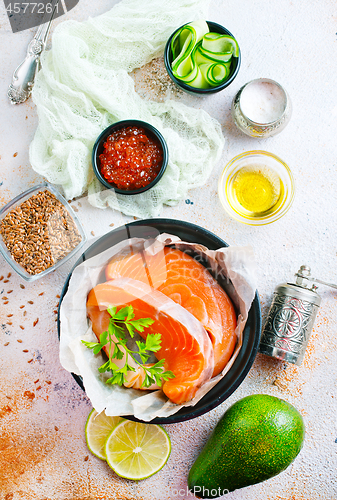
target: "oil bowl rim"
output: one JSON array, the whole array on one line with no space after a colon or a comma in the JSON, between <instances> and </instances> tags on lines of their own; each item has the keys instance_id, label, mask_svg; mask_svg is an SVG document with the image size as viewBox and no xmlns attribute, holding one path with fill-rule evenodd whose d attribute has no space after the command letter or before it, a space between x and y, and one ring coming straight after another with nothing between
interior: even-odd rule
<instances>
[{"instance_id":1,"label":"oil bowl rim","mask_svg":"<svg viewBox=\"0 0 337 500\"><path fill-rule=\"evenodd\" d=\"M293 174L288 165L278 156L270 152L262 150L252 150L241 153L230 160L224 168L218 182L218 195L222 206L228 215L237 221L252 226L257 226L266 225L276 221L288 212L293 203L295 195L295 182ZM226 193L227 182L231 173L235 168L236 164L242 159L251 156L266 158L266 157L271 158L282 168L286 178L289 183L289 189L285 193L283 202L278 211L252 218L247 217L242 215L234 209L227 200Z\"/></svg>"}]
</instances>

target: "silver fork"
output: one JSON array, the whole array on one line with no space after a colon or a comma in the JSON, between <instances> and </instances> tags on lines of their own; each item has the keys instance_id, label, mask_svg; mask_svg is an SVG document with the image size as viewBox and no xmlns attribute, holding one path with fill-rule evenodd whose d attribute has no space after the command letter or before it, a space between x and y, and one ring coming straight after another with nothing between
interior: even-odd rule
<instances>
[{"instance_id":1,"label":"silver fork","mask_svg":"<svg viewBox=\"0 0 337 500\"><path fill-rule=\"evenodd\" d=\"M30 95L35 81L36 76L40 68L40 56L45 48L46 42L59 0L51 0L51 9L49 13L46 12L43 18L42 23L39 27L34 37L28 46L27 54L23 62L18 66L14 72L11 84L10 85L7 94L12 104L19 104L25 102Z\"/></svg>"}]
</instances>

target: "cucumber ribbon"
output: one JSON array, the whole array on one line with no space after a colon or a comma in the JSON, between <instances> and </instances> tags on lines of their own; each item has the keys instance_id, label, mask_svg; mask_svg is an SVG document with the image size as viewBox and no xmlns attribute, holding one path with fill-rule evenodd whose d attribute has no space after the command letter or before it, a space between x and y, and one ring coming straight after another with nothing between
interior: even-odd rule
<instances>
[{"instance_id":1,"label":"cucumber ribbon","mask_svg":"<svg viewBox=\"0 0 337 500\"><path fill-rule=\"evenodd\" d=\"M229 77L232 57L238 57L239 53L239 48L237 42L233 37L216 33L209 32L209 28L206 21L200 20L184 26L176 33L171 42L171 48L173 56L173 60L171 65L173 75L180 80L192 87L203 89L217 86L224 82Z\"/></svg>"}]
</instances>

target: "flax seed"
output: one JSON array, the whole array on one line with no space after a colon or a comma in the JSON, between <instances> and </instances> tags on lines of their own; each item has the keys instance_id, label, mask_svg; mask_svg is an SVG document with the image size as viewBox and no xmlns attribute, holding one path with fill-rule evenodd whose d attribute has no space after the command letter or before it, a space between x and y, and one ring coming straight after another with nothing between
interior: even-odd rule
<instances>
[{"instance_id":1,"label":"flax seed","mask_svg":"<svg viewBox=\"0 0 337 500\"><path fill-rule=\"evenodd\" d=\"M27 315L27 311L26 310L23 312L23 316L26 316Z\"/></svg>"},{"instance_id":2,"label":"flax seed","mask_svg":"<svg viewBox=\"0 0 337 500\"><path fill-rule=\"evenodd\" d=\"M13 157L17 157L18 153L17 152L13 154Z\"/></svg>"},{"instance_id":3,"label":"flax seed","mask_svg":"<svg viewBox=\"0 0 337 500\"><path fill-rule=\"evenodd\" d=\"M21 352L27 353L30 352L26 349Z\"/></svg>"},{"instance_id":4,"label":"flax seed","mask_svg":"<svg viewBox=\"0 0 337 500\"><path fill-rule=\"evenodd\" d=\"M84 461L88 461L89 457L88 454L84 459Z\"/></svg>"},{"instance_id":5,"label":"flax seed","mask_svg":"<svg viewBox=\"0 0 337 500\"><path fill-rule=\"evenodd\" d=\"M44 292L42 292L37 295L41 296L44 295Z\"/></svg>"},{"instance_id":6,"label":"flax seed","mask_svg":"<svg viewBox=\"0 0 337 500\"><path fill-rule=\"evenodd\" d=\"M8 304L8 301L4 301L3 304L6 304L4 305Z\"/></svg>"},{"instance_id":7,"label":"flax seed","mask_svg":"<svg viewBox=\"0 0 337 500\"><path fill-rule=\"evenodd\" d=\"M20 308L21 309L25 307L25 305L21 305Z\"/></svg>"},{"instance_id":8,"label":"flax seed","mask_svg":"<svg viewBox=\"0 0 337 500\"><path fill-rule=\"evenodd\" d=\"M60 295L56 295L56 298L60 299Z\"/></svg>"},{"instance_id":9,"label":"flax seed","mask_svg":"<svg viewBox=\"0 0 337 500\"><path fill-rule=\"evenodd\" d=\"M91 233L94 237L95 235L94 231L91 231Z\"/></svg>"},{"instance_id":10,"label":"flax seed","mask_svg":"<svg viewBox=\"0 0 337 500\"><path fill-rule=\"evenodd\" d=\"M34 302L32 301L28 301L28 304L34 304Z\"/></svg>"},{"instance_id":11,"label":"flax seed","mask_svg":"<svg viewBox=\"0 0 337 500\"><path fill-rule=\"evenodd\" d=\"M1 276L0 279L1 282L4 278L4 276Z\"/></svg>"},{"instance_id":12,"label":"flax seed","mask_svg":"<svg viewBox=\"0 0 337 500\"><path fill-rule=\"evenodd\" d=\"M10 281L7 279L3 281L5 282L3 283L8 283Z\"/></svg>"},{"instance_id":13,"label":"flax seed","mask_svg":"<svg viewBox=\"0 0 337 500\"><path fill-rule=\"evenodd\" d=\"M33 322L33 326L34 328L37 324L39 320L39 318L38 318Z\"/></svg>"},{"instance_id":14,"label":"flax seed","mask_svg":"<svg viewBox=\"0 0 337 500\"><path fill-rule=\"evenodd\" d=\"M39 390L43 387L39 386L35 389L38 390Z\"/></svg>"},{"instance_id":15,"label":"flax seed","mask_svg":"<svg viewBox=\"0 0 337 500\"><path fill-rule=\"evenodd\" d=\"M9 212L0 222L0 233L13 259L18 263L31 275L38 274L52 266L72 251L81 241L81 236L73 219L62 203L46 189L37 193Z\"/></svg>"},{"instance_id":16,"label":"flax seed","mask_svg":"<svg viewBox=\"0 0 337 500\"><path fill-rule=\"evenodd\" d=\"M11 322L6 322L8 323L6 324L11 326L13 323Z\"/></svg>"},{"instance_id":17,"label":"flax seed","mask_svg":"<svg viewBox=\"0 0 337 500\"><path fill-rule=\"evenodd\" d=\"M46 383L50 385L51 383L51 381L46 381Z\"/></svg>"},{"instance_id":18,"label":"flax seed","mask_svg":"<svg viewBox=\"0 0 337 500\"><path fill-rule=\"evenodd\" d=\"M33 360L33 358L29 360L28 363L31 363Z\"/></svg>"},{"instance_id":19,"label":"flax seed","mask_svg":"<svg viewBox=\"0 0 337 500\"><path fill-rule=\"evenodd\" d=\"M17 340L18 343L22 343L23 341L20 339Z\"/></svg>"},{"instance_id":20,"label":"flax seed","mask_svg":"<svg viewBox=\"0 0 337 500\"><path fill-rule=\"evenodd\" d=\"M56 426L54 426L55 431L58 431L60 429Z\"/></svg>"},{"instance_id":21,"label":"flax seed","mask_svg":"<svg viewBox=\"0 0 337 500\"><path fill-rule=\"evenodd\" d=\"M6 292L9 294L13 292L13 291L14 290L10 290Z\"/></svg>"},{"instance_id":22,"label":"flax seed","mask_svg":"<svg viewBox=\"0 0 337 500\"><path fill-rule=\"evenodd\" d=\"M9 317L9 318L13 316L13 314L8 314L7 317Z\"/></svg>"},{"instance_id":23,"label":"flax seed","mask_svg":"<svg viewBox=\"0 0 337 500\"><path fill-rule=\"evenodd\" d=\"M3 345L6 346L10 345L9 344L9 342L7 342Z\"/></svg>"},{"instance_id":24,"label":"flax seed","mask_svg":"<svg viewBox=\"0 0 337 500\"><path fill-rule=\"evenodd\" d=\"M111 227L112 227L116 224L112 223L108 225L110 226Z\"/></svg>"},{"instance_id":25,"label":"flax seed","mask_svg":"<svg viewBox=\"0 0 337 500\"><path fill-rule=\"evenodd\" d=\"M25 328L24 326L20 325L19 325L22 330L26 329Z\"/></svg>"},{"instance_id":26,"label":"flax seed","mask_svg":"<svg viewBox=\"0 0 337 500\"><path fill-rule=\"evenodd\" d=\"M20 288L25 289L25 286L22 284L20 284Z\"/></svg>"}]
</instances>

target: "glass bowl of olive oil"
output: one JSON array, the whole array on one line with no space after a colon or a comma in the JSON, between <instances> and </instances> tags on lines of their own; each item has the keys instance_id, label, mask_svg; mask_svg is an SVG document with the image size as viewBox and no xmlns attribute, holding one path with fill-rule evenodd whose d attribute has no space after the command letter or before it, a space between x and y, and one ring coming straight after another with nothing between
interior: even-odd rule
<instances>
[{"instance_id":1,"label":"glass bowl of olive oil","mask_svg":"<svg viewBox=\"0 0 337 500\"><path fill-rule=\"evenodd\" d=\"M290 169L286 163L274 154L264 151L257 150L243 153L233 158L225 167L219 181L218 192L220 200L226 212L232 217L240 222L250 225L262 225L271 223L277 220L285 214L291 206L294 198L295 190L294 178Z\"/></svg>"}]
</instances>

